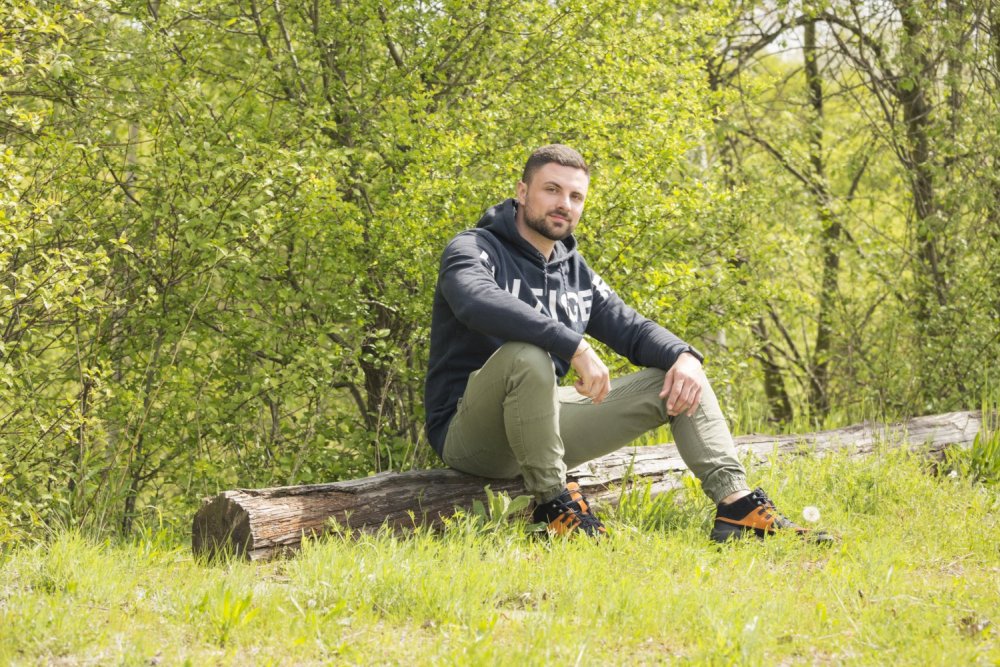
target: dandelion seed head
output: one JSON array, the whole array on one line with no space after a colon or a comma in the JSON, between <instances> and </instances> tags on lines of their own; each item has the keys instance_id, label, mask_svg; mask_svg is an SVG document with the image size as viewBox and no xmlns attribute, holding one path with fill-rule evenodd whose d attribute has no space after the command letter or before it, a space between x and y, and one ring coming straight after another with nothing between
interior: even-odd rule
<instances>
[{"instance_id":1,"label":"dandelion seed head","mask_svg":"<svg viewBox=\"0 0 1000 667\"><path fill-rule=\"evenodd\" d=\"M812 524L820 520L820 512L818 508L814 506L807 506L803 508L802 514L804 519Z\"/></svg>"}]
</instances>

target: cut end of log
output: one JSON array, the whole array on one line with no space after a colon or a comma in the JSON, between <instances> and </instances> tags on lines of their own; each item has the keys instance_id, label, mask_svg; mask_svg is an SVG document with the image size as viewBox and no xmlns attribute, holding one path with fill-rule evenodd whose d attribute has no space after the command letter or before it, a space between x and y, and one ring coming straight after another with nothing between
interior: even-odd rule
<instances>
[{"instance_id":1,"label":"cut end of log","mask_svg":"<svg viewBox=\"0 0 1000 667\"><path fill-rule=\"evenodd\" d=\"M192 549L195 556L211 559L228 556L244 559L253 553L253 537L249 513L227 493L222 493L206 501L195 515L193 522Z\"/></svg>"}]
</instances>

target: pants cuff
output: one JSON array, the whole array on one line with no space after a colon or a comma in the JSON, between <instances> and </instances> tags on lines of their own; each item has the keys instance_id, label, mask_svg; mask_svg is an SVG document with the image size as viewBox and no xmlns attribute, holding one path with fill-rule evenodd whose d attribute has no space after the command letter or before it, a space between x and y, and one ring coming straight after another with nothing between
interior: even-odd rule
<instances>
[{"instance_id":1,"label":"pants cuff","mask_svg":"<svg viewBox=\"0 0 1000 667\"><path fill-rule=\"evenodd\" d=\"M733 493L750 490L744 475L720 473L714 476L710 484L706 485L703 482L703 489L708 496L714 503L718 504L725 498Z\"/></svg>"},{"instance_id":2,"label":"pants cuff","mask_svg":"<svg viewBox=\"0 0 1000 667\"><path fill-rule=\"evenodd\" d=\"M561 495L565 489L565 485L560 485L560 486L544 490L539 492L537 491L532 493L536 501L540 504L553 500Z\"/></svg>"}]
</instances>

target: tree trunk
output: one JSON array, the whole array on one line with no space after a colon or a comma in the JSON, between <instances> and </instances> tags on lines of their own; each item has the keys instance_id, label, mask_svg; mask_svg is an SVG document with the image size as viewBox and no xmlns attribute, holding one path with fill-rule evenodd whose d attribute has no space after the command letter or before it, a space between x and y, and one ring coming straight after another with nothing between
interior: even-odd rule
<instances>
[{"instance_id":1,"label":"tree trunk","mask_svg":"<svg viewBox=\"0 0 1000 667\"><path fill-rule=\"evenodd\" d=\"M924 47L924 20L918 7L902 3L898 6L903 28L902 56L904 64L903 75L897 86L899 101L902 107L907 141L905 162L909 172L910 188L913 199L916 228L916 241L925 274L918 303L917 316L921 322L932 322L935 306L944 308L948 303L946 278L941 258L941 246L944 233L936 199L931 151L931 131L933 104L929 98L933 79L933 66Z\"/></svg>"},{"instance_id":2,"label":"tree trunk","mask_svg":"<svg viewBox=\"0 0 1000 667\"><path fill-rule=\"evenodd\" d=\"M357 480L325 484L228 491L206 500L193 519L193 553L210 557L227 553L251 560L265 559L299 548L303 534L318 535L328 530L332 521L351 530L372 530L385 524L400 530L423 524L438 525L458 507L469 507L474 499L483 497L484 485L514 496L525 493L520 479L488 480L449 470L437 469L401 473L388 472ZM830 431L799 435L775 436L748 435L735 439L741 455L750 454L762 462L772 455L820 454L842 450L861 456L874 450L881 442L889 446L909 445L912 450L938 455L948 444L971 445L982 424L979 411L921 417L890 426L868 423ZM687 469L673 444L644 447L627 447L572 470L569 475L592 501L615 504L623 491L635 483L650 483L654 495L680 486L680 475Z\"/></svg>"},{"instance_id":3,"label":"tree trunk","mask_svg":"<svg viewBox=\"0 0 1000 667\"><path fill-rule=\"evenodd\" d=\"M829 386L831 350L834 334L833 315L838 289L838 278L840 262L839 248L841 233L841 225L832 208L832 198L826 176L823 149L824 102L823 85L817 60L816 20L804 24L804 66L809 102L813 112L809 130L809 153L812 169L813 195L817 212L822 224L820 243L823 269L818 300L817 331L811 363L809 401L811 415L815 423L821 423L830 411Z\"/></svg>"},{"instance_id":4,"label":"tree trunk","mask_svg":"<svg viewBox=\"0 0 1000 667\"><path fill-rule=\"evenodd\" d=\"M986 228L990 231L990 240L992 244L987 257L1000 257L1000 178L997 174L1000 169L1000 147L993 141L991 160L993 171L991 182L992 196L989 200ZM992 58L990 76L992 83L989 89L995 105L1000 103L1000 7L992 6L988 18L990 40L989 41ZM1000 271L990 271L992 292L994 296L992 309L995 317L1000 319Z\"/></svg>"},{"instance_id":5,"label":"tree trunk","mask_svg":"<svg viewBox=\"0 0 1000 667\"><path fill-rule=\"evenodd\" d=\"M790 423L794 416L790 399L787 392L781 370L775 358L764 317L760 316L751 326L751 331L761 344L761 355L756 355L762 366L764 378L764 389L772 420L779 423Z\"/></svg>"}]
</instances>

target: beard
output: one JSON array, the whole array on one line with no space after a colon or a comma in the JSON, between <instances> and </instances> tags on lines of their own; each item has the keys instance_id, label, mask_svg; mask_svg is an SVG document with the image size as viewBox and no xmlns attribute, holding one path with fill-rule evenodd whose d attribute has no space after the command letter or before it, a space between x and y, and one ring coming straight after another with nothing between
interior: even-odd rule
<instances>
[{"instance_id":1,"label":"beard","mask_svg":"<svg viewBox=\"0 0 1000 667\"><path fill-rule=\"evenodd\" d=\"M565 228L562 230L557 229L552 225L547 222L546 217L548 213L540 215L533 215L532 211L525 205L524 215L524 219L526 226L546 238L553 241L562 241L572 234L576 226L570 222L570 215L557 210L548 212L562 216L566 221Z\"/></svg>"}]
</instances>

